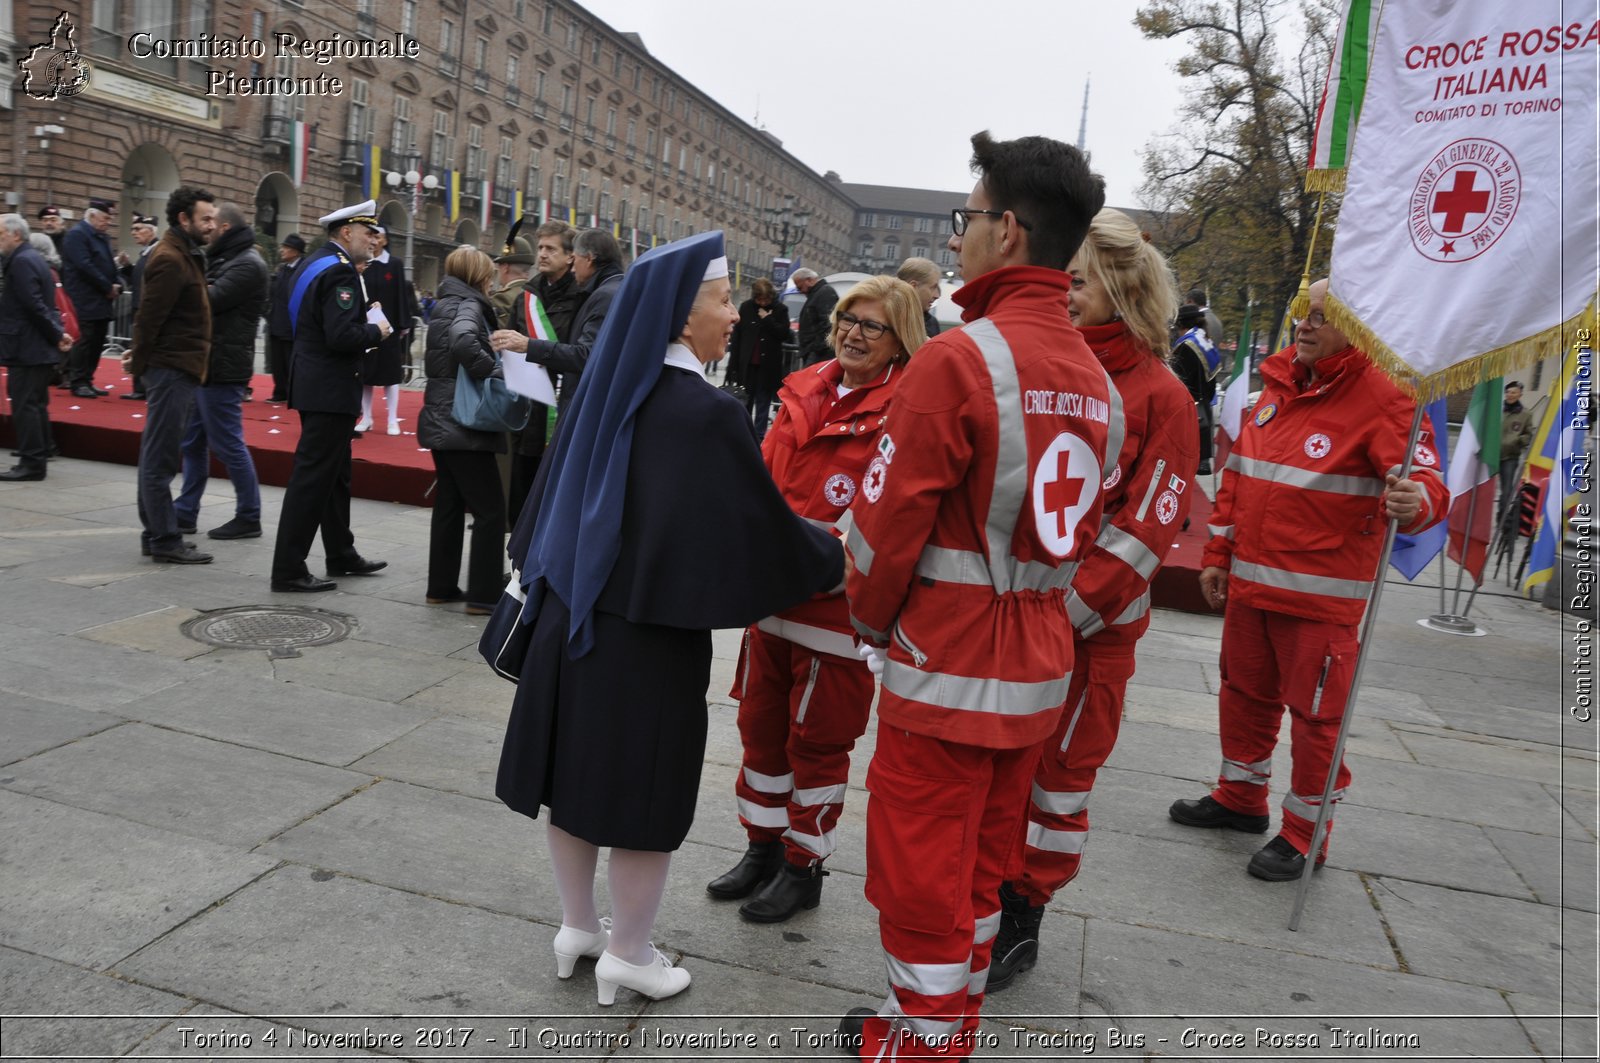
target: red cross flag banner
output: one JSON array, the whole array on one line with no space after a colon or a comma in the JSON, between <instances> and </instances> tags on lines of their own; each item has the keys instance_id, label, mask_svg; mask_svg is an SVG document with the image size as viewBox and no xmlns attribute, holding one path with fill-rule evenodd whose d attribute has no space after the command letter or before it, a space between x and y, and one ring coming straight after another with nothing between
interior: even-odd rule
<instances>
[{"instance_id":1,"label":"red cross flag banner","mask_svg":"<svg viewBox=\"0 0 1600 1063\"><path fill-rule=\"evenodd\" d=\"M1564 349L1563 332L1592 322L1600 273L1596 101L1600 91L1600 3L1561 0L1500 0L1466 3L1449 0L1387 0L1380 12L1367 87L1333 248L1328 317L1385 371L1424 400L1454 392Z\"/></svg>"}]
</instances>

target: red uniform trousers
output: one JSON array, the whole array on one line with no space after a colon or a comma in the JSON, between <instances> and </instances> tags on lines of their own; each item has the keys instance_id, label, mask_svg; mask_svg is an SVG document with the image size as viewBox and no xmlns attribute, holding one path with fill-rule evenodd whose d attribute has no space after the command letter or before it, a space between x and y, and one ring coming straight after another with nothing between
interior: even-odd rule
<instances>
[{"instance_id":1,"label":"red uniform trousers","mask_svg":"<svg viewBox=\"0 0 1600 1063\"><path fill-rule=\"evenodd\" d=\"M1246 815L1269 814L1268 790L1272 756L1286 705L1291 713L1291 786L1283 801L1282 835L1303 854L1309 851L1311 836L1352 680L1359 646L1356 626L1317 621L1229 602L1226 609L1221 652L1220 736L1223 759L1220 780L1211 797L1227 808ZM1350 773L1341 761L1332 800L1342 799L1349 784Z\"/></svg>"},{"instance_id":2,"label":"red uniform trousers","mask_svg":"<svg viewBox=\"0 0 1600 1063\"><path fill-rule=\"evenodd\" d=\"M1078 874L1089 827L1088 803L1097 773L1111 754L1119 732L1126 686L1135 668L1134 643L1077 640L1074 649L1074 672L1064 711L1052 736L1043 746L1028 805L1023 874L1013 885L1035 907L1046 903Z\"/></svg>"},{"instance_id":3,"label":"red uniform trousers","mask_svg":"<svg viewBox=\"0 0 1600 1063\"><path fill-rule=\"evenodd\" d=\"M881 725L868 777L866 897L880 912L880 937L886 954L889 994L878 1015L866 1020L861 1059L960 1059L972 1054L999 917L998 888L1020 870L1025 798L1041 748L994 749L949 742Z\"/></svg>"},{"instance_id":4,"label":"red uniform trousers","mask_svg":"<svg viewBox=\"0 0 1600 1063\"><path fill-rule=\"evenodd\" d=\"M740 818L752 842L784 841L788 862L804 868L828 858L836 849L836 826L845 799L851 749L866 729L875 683L866 662L816 651L751 626L748 630L743 662L738 723L743 749L742 765L735 786Z\"/></svg>"}]
</instances>

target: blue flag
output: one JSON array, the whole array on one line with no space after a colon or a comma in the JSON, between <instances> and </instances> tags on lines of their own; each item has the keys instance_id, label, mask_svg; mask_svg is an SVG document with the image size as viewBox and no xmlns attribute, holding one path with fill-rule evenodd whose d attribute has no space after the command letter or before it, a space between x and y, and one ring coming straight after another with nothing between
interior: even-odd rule
<instances>
[{"instance_id":1,"label":"blue flag","mask_svg":"<svg viewBox=\"0 0 1600 1063\"><path fill-rule=\"evenodd\" d=\"M1416 535L1397 534L1390 558L1390 564L1411 582L1440 552L1445 545L1448 531L1447 522L1441 521L1432 527ZM1432 445L1437 449L1438 466L1441 471L1449 468L1447 411L1445 399L1441 398L1427 407L1425 416L1431 424L1430 433Z\"/></svg>"},{"instance_id":2,"label":"blue flag","mask_svg":"<svg viewBox=\"0 0 1600 1063\"><path fill-rule=\"evenodd\" d=\"M1531 598L1535 590L1555 577L1560 541L1567 528L1567 512L1579 502L1582 493L1594 474L1588 442L1592 406L1591 349L1585 345L1570 352L1563 373L1564 386L1561 401L1549 410L1535 440L1529 467L1548 467L1550 471L1544 488L1537 528L1529 551L1526 574L1520 589Z\"/></svg>"}]
</instances>

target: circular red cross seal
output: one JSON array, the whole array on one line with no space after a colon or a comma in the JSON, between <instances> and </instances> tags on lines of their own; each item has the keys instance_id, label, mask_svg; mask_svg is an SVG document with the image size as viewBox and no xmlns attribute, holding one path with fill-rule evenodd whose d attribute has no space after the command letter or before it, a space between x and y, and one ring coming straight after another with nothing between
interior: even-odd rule
<instances>
[{"instance_id":1,"label":"circular red cross seal","mask_svg":"<svg viewBox=\"0 0 1600 1063\"><path fill-rule=\"evenodd\" d=\"M824 495L831 504L841 507L848 506L854 498L857 490L855 482L848 476L842 473L838 473L828 478L824 485Z\"/></svg>"},{"instance_id":2,"label":"circular red cross seal","mask_svg":"<svg viewBox=\"0 0 1600 1063\"><path fill-rule=\"evenodd\" d=\"M1332 449L1331 439L1324 433L1314 433L1305 440L1303 448L1307 456L1316 459L1324 458Z\"/></svg>"},{"instance_id":3,"label":"circular red cross seal","mask_svg":"<svg viewBox=\"0 0 1600 1063\"><path fill-rule=\"evenodd\" d=\"M1407 224L1413 244L1422 256L1438 262L1467 261L1485 252L1501 237L1516 216L1523 188L1520 170L1511 152L1498 142L1481 138L1466 138L1447 145L1426 164L1410 197Z\"/></svg>"},{"instance_id":4,"label":"circular red cross seal","mask_svg":"<svg viewBox=\"0 0 1600 1063\"><path fill-rule=\"evenodd\" d=\"M1419 443L1415 449L1415 464L1426 467L1436 467L1438 463L1437 454L1426 444Z\"/></svg>"},{"instance_id":5,"label":"circular red cross seal","mask_svg":"<svg viewBox=\"0 0 1600 1063\"><path fill-rule=\"evenodd\" d=\"M1178 496L1172 490L1167 490L1160 495L1156 502L1155 510L1158 521L1163 525L1170 524L1176 517L1179 506Z\"/></svg>"},{"instance_id":6,"label":"circular red cross seal","mask_svg":"<svg viewBox=\"0 0 1600 1063\"><path fill-rule=\"evenodd\" d=\"M862 490L869 503L876 503L882 495L888 466L881 455L873 458L863 478Z\"/></svg>"},{"instance_id":7,"label":"circular red cross seal","mask_svg":"<svg viewBox=\"0 0 1600 1063\"><path fill-rule=\"evenodd\" d=\"M1114 487L1119 483L1122 477L1122 467L1119 462L1113 469L1110 475L1106 477L1102 484L1102 488L1108 491Z\"/></svg>"}]
</instances>

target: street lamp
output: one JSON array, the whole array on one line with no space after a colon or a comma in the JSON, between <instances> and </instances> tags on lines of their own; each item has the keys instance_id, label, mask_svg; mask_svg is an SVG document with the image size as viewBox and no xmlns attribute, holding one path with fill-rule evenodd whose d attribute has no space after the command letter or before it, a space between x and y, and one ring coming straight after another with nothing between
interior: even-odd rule
<instances>
[{"instance_id":1,"label":"street lamp","mask_svg":"<svg viewBox=\"0 0 1600 1063\"><path fill-rule=\"evenodd\" d=\"M780 256L786 258L791 257L792 251L799 246L810 220L809 212L796 210L797 196L790 194L785 196L784 206L767 208L763 228L767 239L779 245Z\"/></svg>"},{"instance_id":2,"label":"street lamp","mask_svg":"<svg viewBox=\"0 0 1600 1063\"><path fill-rule=\"evenodd\" d=\"M415 167L408 169L404 174L390 171L386 177L386 182L392 189L399 190L404 185L411 190L412 203L410 223L408 227L406 247L406 262L414 277L417 266L414 256L414 235L425 192L431 192L439 186L439 180L433 175L422 176Z\"/></svg>"}]
</instances>

